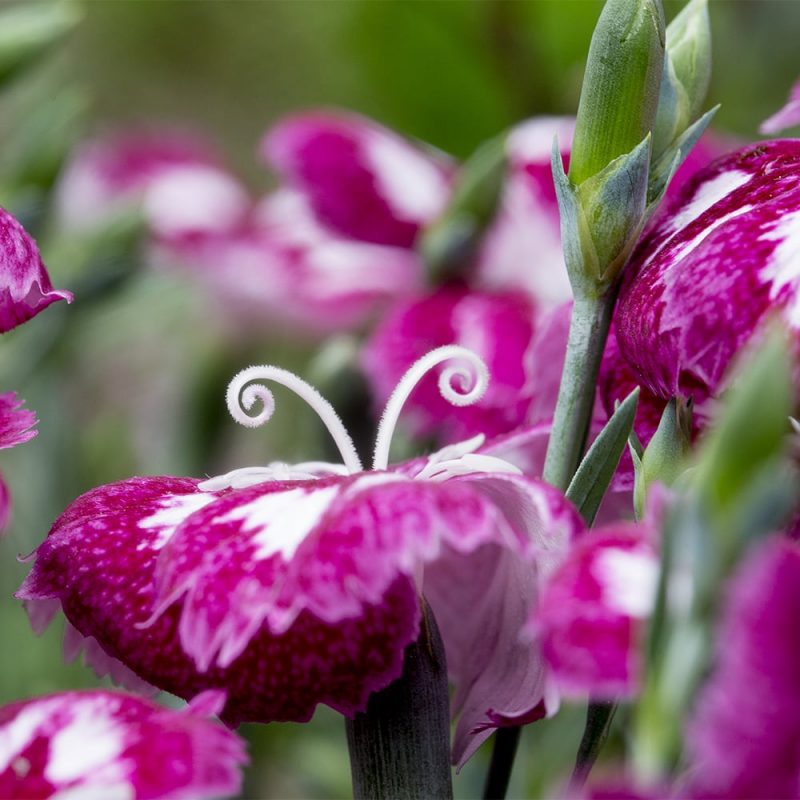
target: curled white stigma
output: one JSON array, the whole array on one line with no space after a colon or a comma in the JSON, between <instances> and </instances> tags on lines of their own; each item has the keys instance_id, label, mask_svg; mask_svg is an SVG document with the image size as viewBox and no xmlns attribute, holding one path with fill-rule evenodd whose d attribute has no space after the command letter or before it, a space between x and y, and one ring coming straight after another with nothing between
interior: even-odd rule
<instances>
[{"instance_id":1,"label":"curled white stigma","mask_svg":"<svg viewBox=\"0 0 800 800\"><path fill-rule=\"evenodd\" d=\"M272 391L265 385L254 381L271 380L288 388L304 399L317 414L331 435L338 448L345 466L350 473L361 472L363 468L352 440L342 422L329 402L312 386L290 371L270 365L260 365L246 368L236 375L229 384L226 396L227 407L234 420L247 427L258 427L267 422L272 416L275 410L275 400ZM258 415L249 413L259 401L263 405Z\"/></svg>"},{"instance_id":2,"label":"curled white stigma","mask_svg":"<svg viewBox=\"0 0 800 800\"><path fill-rule=\"evenodd\" d=\"M399 382L388 401L380 421L376 438L372 468L377 471L388 468L389 451L392 437L402 409L410 394L423 377L442 362L451 361L457 362L442 370L438 383L442 397L455 406L464 407L478 402L485 394L489 381L489 371L483 360L473 351L457 345L448 345L433 350L414 363Z\"/></svg>"}]
</instances>

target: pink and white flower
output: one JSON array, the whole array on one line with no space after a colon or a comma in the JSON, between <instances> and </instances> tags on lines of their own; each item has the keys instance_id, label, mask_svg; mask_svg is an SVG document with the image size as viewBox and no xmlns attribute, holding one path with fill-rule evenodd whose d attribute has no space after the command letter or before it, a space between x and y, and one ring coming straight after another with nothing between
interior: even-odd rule
<instances>
[{"instance_id":1,"label":"pink and white flower","mask_svg":"<svg viewBox=\"0 0 800 800\"><path fill-rule=\"evenodd\" d=\"M690 181L639 246L626 273L615 318L617 340L622 354L643 386L655 396L666 399L673 395L692 396L701 425L708 411L706 401L720 394L730 361L757 332L768 315L779 314L795 332L800 326L800 140L778 140L749 146L721 158Z\"/></svg>"},{"instance_id":2,"label":"pink and white flower","mask_svg":"<svg viewBox=\"0 0 800 800\"><path fill-rule=\"evenodd\" d=\"M87 141L77 150L60 179L56 193L56 211L61 224L66 228L83 232L95 229L119 214L129 210L140 209L152 233L158 238L172 239L199 234L231 232L242 223L251 206L247 191L224 167L211 146L200 137L174 132L156 130L132 132Z\"/></svg>"},{"instance_id":3,"label":"pink and white flower","mask_svg":"<svg viewBox=\"0 0 800 800\"><path fill-rule=\"evenodd\" d=\"M483 437L446 448L430 457L387 468L389 441L403 402L424 371L449 358L458 359L440 378L441 389L456 403L471 402L486 389L485 367L469 351L450 347L429 354L406 376L389 402L377 438L373 471L364 472L350 439L324 399L295 376L275 368L250 368L233 380L227 399L235 418L250 425L265 421L275 407L270 391L251 380L274 378L301 393L326 420L342 452L344 464L281 464L241 470L208 481L167 477L137 478L98 488L79 498L61 515L37 552L34 567L18 593L40 631L60 607L69 621L72 642L83 640L90 660L101 654L103 672L115 658L139 679L187 698L212 687L227 692L223 718L229 721L307 720L320 702L350 716L365 708L369 696L401 675L404 648L418 637L421 593L427 596L443 634L451 674L457 685L456 708L460 713L453 758L461 764L497 726L554 711L554 700L537 646L518 638L542 580L559 565L571 541L584 530L578 514L559 492L480 449ZM244 412L263 400L265 409L253 419Z\"/></svg>"},{"instance_id":4,"label":"pink and white flower","mask_svg":"<svg viewBox=\"0 0 800 800\"><path fill-rule=\"evenodd\" d=\"M640 687L641 669L641 637L654 605L659 569L659 558L652 535L647 526L630 523L601 527L576 542L568 554L565 561L545 586L530 625L531 633L539 638L555 685L564 695L581 698L611 699L634 696Z\"/></svg>"},{"instance_id":5,"label":"pink and white flower","mask_svg":"<svg viewBox=\"0 0 800 800\"><path fill-rule=\"evenodd\" d=\"M54 290L35 242L16 219L4 209L0 209L0 333L5 333L30 319L54 302L61 300L72 301L72 294L66 290Z\"/></svg>"},{"instance_id":6,"label":"pink and white flower","mask_svg":"<svg viewBox=\"0 0 800 800\"><path fill-rule=\"evenodd\" d=\"M7 798L42 798L59 797L128 798L140 800L195 800L237 795L241 786L241 766L247 761L243 740L220 725L204 718L218 712L223 698L212 692L199 696L183 711L169 710L137 697L111 691L95 690L48 695L0 707L0 796Z\"/></svg>"}]
</instances>

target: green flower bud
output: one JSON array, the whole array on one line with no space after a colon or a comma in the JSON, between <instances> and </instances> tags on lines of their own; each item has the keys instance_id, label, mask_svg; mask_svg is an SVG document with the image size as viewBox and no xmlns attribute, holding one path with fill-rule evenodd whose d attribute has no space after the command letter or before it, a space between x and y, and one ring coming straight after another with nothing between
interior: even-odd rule
<instances>
[{"instance_id":1,"label":"green flower bud","mask_svg":"<svg viewBox=\"0 0 800 800\"><path fill-rule=\"evenodd\" d=\"M573 184L578 185L607 167L613 160L633 150L653 128L655 122L664 60L665 38L663 11L659 0L607 0L592 38L580 100L570 161L569 177Z\"/></svg>"},{"instance_id":2,"label":"green flower bud","mask_svg":"<svg viewBox=\"0 0 800 800\"><path fill-rule=\"evenodd\" d=\"M686 401L680 398L673 398L666 406L656 432L641 456L632 445L631 450L635 471L634 500L634 508L637 518L641 519L644 512L647 491L652 484L657 481L668 486L673 484L686 468L691 442L691 401Z\"/></svg>"},{"instance_id":3,"label":"green flower bud","mask_svg":"<svg viewBox=\"0 0 800 800\"><path fill-rule=\"evenodd\" d=\"M658 158L689 126L698 115L709 86L711 71L711 38L707 0L691 0L671 23L666 32L666 54L654 135L654 158Z\"/></svg>"},{"instance_id":4,"label":"green flower bud","mask_svg":"<svg viewBox=\"0 0 800 800\"><path fill-rule=\"evenodd\" d=\"M418 248L426 265L430 282L437 283L457 275L467 264L481 236L494 217L498 206L507 170L506 134L483 143L461 168L450 200L445 210L423 233L418 244Z\"/></svg>"}]
</instances>

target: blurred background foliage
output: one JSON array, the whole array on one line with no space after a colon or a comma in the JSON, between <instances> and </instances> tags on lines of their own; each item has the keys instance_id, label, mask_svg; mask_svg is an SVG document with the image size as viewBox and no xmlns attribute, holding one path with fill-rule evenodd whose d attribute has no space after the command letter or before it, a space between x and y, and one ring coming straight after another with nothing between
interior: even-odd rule
<instances>
[{"instance_id":1,"label":"blurred background foliage","mask_svg":"<svg viewBox=\"0 0 800 800\"><path fill-rule=\"evenodd\" d=\"M588 41L601 6L599 0L276 0L253 3L218 0L98 1L68 7L78 18L69 34L5 83L0 101L0 201L37 236L55 285L75 290L75 304L53 306L33 322L5 336L0 351L2 390L15 389L40 416L38 438L0 456L15 501L11 529L0 545L0 619L4 640L0 662L0 702L63 688L94 685L94 678L81 664L62 664L59 624L36 640L18 603L10 597L27 570L15 557L33 550L63 507L83 490L135 474L214 474L243 464L319 456L321 444L312 414L292 401L279 402L276 428L255 433L238 430L226 417L223 398L228 379L247 363L270 361L307 372L313 348L286 335L244 328L185 277L143 269L134 234L123 226L100 244L55 236L48 214L50 190L73 143L90 134L156 122L199 130L214 137L238 173L255 191L269 188L271 179L254 154L259 137L281 114L311 106L345 106L461 157L512 123L536 114L575 113ZM800 3L789 0L710 0L715 66L708 105L722 103L714 127L744 139L754 138L759 122L779 108L799 70ZM349 795L349 773L341 721L324 708L310 725L248 726L253 762L245 792L246 797L337 797ZM510 795L545 796L573 758L584 710L576 708L526 730ZM487 753L482 751L456 780L459 797L478 795ZM0 11L35 3L0 2ZM668 19L681 4L666 2Z\"/></svg>"}]
</instances>

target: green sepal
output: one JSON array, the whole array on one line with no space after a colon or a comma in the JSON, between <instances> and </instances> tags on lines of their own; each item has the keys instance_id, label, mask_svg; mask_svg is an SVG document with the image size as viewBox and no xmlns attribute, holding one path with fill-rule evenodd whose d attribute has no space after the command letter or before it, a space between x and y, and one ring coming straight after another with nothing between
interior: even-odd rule
<instances>
[{"instance_id":1,"label":"green sepal","mask_svg":"<svg viewBox=\"0 0 800 800\"><path fill-rule=\"evenodd\" d=\"M57 3L32 2L27 4L13 6L0 12L0 83L5 82L23 68L40 56L55 42L71 29L80 20L80 13L74 4L65 2Z\"/></svg>"},{"instance_id":2,"label":"green sepal","mask_svg":"<svg viewBox=\"0 0 800 800\"><path fill-rule=\"evenodd\" d=\"M486 228L494 218L500 201L507 171L506 133L482 144L461 167L449 202L443 213L423 231L417 246L425 264L430 282L436 284L456 276L469 265L470 258Z\"/></svg>"},{"instance_id":3,"label":"green sepal","mask_svg":"<svg viewBox=\"0 0 800 800\"><path fill-rule=\"evenodd\" d=\"M711 73L711 36L707 0L691 0L672 21L666 31L666 49L657 116L654 130L654 151L656 158L660 157L685 130L698 113L708 90Z\"/></svg>"},{"instance_id":4,"label":"green sepal","mask_svg":"<svg viewBox=\"0 0 800 800\"><path fill-rule=\"evenodd\" d=\"M635 245L644 224L646 207L651 146L651 138L649 133L633 150L615 159L604 169L577 187L578 200L583 210L588 228L591 232L595 253L602 271L593 276L599 287L609 287L615 280Z\"/></svg>"},{"instance_id":5,"label":"green sepal","mask_svg":"<svg viewBox=\"0 0 800 800\"><path fill-rule=\"evenodd\" d=\"M656 158L650 169L646 215L647 219L653 214L664 195L673 176L707 128L720 106L718 105L708 111L682 133L675 142Z\"/></svg>"},{"instance_id":6,"label":"green sepal","mask_svg":"<svg viewBox=\"0 0 800 800\"><path fill-rule=\"evenodd\" d=\"M673 397L665 408L657 429L647 447L641 455L635 453L634 464L634 509L638 520L643 517L648 488L656 481L668 486L672 485L687 467L687 461L691 448L691 427L692 407L691 400L687 401Z\"/></svg>"},{"instance_id":7,"label":"green sepal","mask_svg":"<svg viewBox=\"0 0 800 800\"><path fill-rule=\"evenodd\" d=\"M638 386L618 406L584 457L565 494L574 504L588 525L592 524L605 494L610 484L633 427L639 396Z\"/></svg>"}]
</instances>

